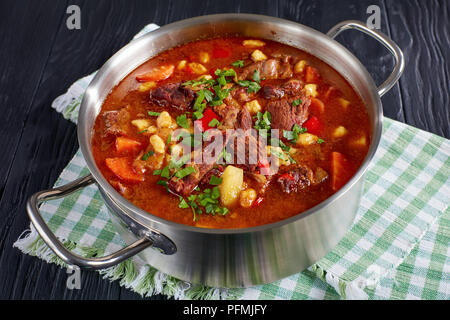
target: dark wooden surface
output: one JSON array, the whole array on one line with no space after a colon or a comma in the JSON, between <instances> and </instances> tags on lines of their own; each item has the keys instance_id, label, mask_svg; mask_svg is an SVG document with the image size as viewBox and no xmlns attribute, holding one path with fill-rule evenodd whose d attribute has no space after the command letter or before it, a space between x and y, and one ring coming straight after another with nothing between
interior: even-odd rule
<instances>
[{"instance_id":1,"label":"dark wooden surface","mask_svg":"<svg viewBox=\"0 0 450 320\"><path fill-rule=\"evenodd\" d=\"M25 202L32 193L50 187L78 148L75 126L49 107L53 99L64 92L77 79L96 70L144 26L152 22L162 25L185 18L206 14L231 12L256 13L281 17L310 26L325 33L336 23L346 19L367 20L366 8L373 3L381 7L381 29L401 46L407 60L405 72L399 83L382 99L385 115L389 117L449 138L449 90L450 76L448 60L450 56L450 1L391 1L387 0L299 1L279 1L267 0L245 1L230 0L224 1L174 1L170 0L152 1L55 1L45 0L35 1L1 0L0 5L0 106L2 113L0 122L0 298L7 299L141 299L138 295L119 286L117 282L110 282L93 272L82 272L81 290L68 290L65 285L67 277L66 271L20 252L11 245L30 223L25 211ZM374 41L355 31L348 31L337 39L352 50L379 84L389 74L394 61L387 51ZM82 12L81 30L68 30L66 26L66 8L73 3L79 5ZM164 296L155 296L151 299L160 299Z\"/></svg>"}]
</instances>

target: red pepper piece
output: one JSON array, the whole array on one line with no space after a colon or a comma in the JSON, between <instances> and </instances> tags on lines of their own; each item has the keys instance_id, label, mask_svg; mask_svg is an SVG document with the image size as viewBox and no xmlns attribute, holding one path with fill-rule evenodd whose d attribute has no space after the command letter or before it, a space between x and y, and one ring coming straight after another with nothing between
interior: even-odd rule
<instances>
[{"instance_id":1,"label":"red pepper piece","mask_svg":"<svg viewBox=\"0 0 450 320\"><path fill-rule=\"evenodd\" d=\"M318 118L314 116L310 117L302 126L307 129L307 132L313 134L317 135L320 134L321 128L321 124Z\"/></svg>"},{"instance_id":2,"label":"red pepper piece","mask_svg":"<svg viewBox=\"0 0 450 320\"><path fill-rule=\"evenodd\" d=\"M201 119L197 120L201 126L201 130L204 131L214 128L214 127L209 126L209 123L214 119L220 120L219 117L212 109L208 108L209 109L205 109L203 113L203 117Z\"/></svg>"}]
</instances>

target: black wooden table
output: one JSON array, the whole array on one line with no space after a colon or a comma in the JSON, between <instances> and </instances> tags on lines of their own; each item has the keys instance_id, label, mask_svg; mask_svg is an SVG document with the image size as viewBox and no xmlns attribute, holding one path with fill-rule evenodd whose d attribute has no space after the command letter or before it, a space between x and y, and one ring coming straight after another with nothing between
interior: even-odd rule
<instances>
[{"instance_id":1,"label":"black wooden table","mask_svg":"<svg viewBox=\"0 0 450 320\"><path fill-rule=\"evenodd\" d=\"M0 298L7 299L139 299L140 296L104 279L96 272L82 272L80 290L66 290L67 271L20 252L11 245L30 224L25 211L25 202L32 193L52 186L56 179L78 148L75 126L49 107L53 99L64 92L75 80L96 70L111 56L129 41L145 25L152 22L161 25L194 16L216 13L238 12L271 15L299 22L325 33L339 21L350 19L367 20L370 15L366 13L368 6L374 4L380 7L381 30L397 42L403 50L407 61L405 72L399 83L382 99L385 116L398 120L445 137L450 138L449 96L450 82L449 65L446 60L450 59L450 1L391 1L387 0L297 1L281 1L267 0L245 1L232 0L222 1L165 0L157 1L77 1L73 0L43 1L1 0L0 6L0 142ZM336 39L354 52L367 68L377 83L381 83L391 71L393 64L391 55L375 41L355 31L348 31ZM66 21L69 16L66 12L68 5L77 4L81 9L81 30L68 30ZM164 298L156 295L153 299Z\"/></svg>"}]
</instances>

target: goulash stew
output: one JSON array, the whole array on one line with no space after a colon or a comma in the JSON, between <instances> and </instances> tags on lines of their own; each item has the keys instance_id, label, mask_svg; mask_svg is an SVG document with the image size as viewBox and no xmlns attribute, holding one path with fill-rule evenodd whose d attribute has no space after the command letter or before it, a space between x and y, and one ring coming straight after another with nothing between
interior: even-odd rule
<instances>
[{"instance_id":1,"label":"goulash stew","mask_svg":"<svg viewBox=\"0 0 450 320\"><path fill-rule=\"evenodd\" d=\"M371 138L369 119L361 99L344 78L322 61L301 50L269 40L233 37L196 41L165 51L141 65L117 85L107 97L95 122L92 144L95 160L103 175L121 195L137 206L156 216L182 224L208 228L243 228L271 223L296 215L320 203L336 192L354 175L367 154Z\"/></svg>"}]
</instances>

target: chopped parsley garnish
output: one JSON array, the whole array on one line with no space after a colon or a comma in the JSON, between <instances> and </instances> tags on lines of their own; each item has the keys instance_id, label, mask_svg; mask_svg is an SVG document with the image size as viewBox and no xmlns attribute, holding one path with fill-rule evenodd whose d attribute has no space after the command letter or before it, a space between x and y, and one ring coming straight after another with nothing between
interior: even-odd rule
<instances>
[{"instance_id":1,"label":"chopped parsley garnish","mask_svg":"<svg viewBox=\"0 0 450 320\"><path fill-rule=\"evenodd\" d=\"M244 80L240 80L239 79L238 84L243 87L247 87L247 92L250 93L254 93L258 92L261 88L261 87L257 82L253 81Z\"/></svg>"},{"instance_id":2,"label":"chopped parsley garnish","mask_svg":"<svg viewBox=\"0 0 450 320\"><path fill-rule=\"evenodd\" d=\"M160 180L155 184L163 186L166 190L167 192L168 190L168 182L164 180Z\"/></svg>"},{"instance_id":3,"label":"chopped parsley garnish","mask_svg":"<svg viewBox=\"0 0 450 320\"><path fill-rule=\"evenodd\" d=\"M191 174L196 172L195 168L190 166L188 166L176 172L175 175L176 177L181 179Z\"/></svg>"},{"instance_id":4,"label":"chopped parsley garnish","mask_svg":"<svg viewBox=\"0 0 450 320\"><path fill-rule=\"evenodd\" d=\"M191 207L189 205L184 198L180 196L179 198L180 202L179 204L179 208L183 208L183 209Z\"/></svg>"},{"instance_id":5,"label":"chopped parsley garnish","mask_svg":"<svg viewBox=\"0 0 450 320\"><path fill-rule=\"evenodd\" d=\"M170 176L170 171L168 166L167 166L163 168L161 172L160 176L164 178L169 178Z\"/></svg>"},{"instance_id":6,"label":"chopped parsley garnish","mask_svg":"<svg viewBox=\"0 0 450 320\"><path fill-rule=\"evenodd\" d=\"M215 214L225 215L230 211L224 207L220 207L219 203L220 193L219 187L216 186L211 189L206 189L201 193L197 195L195 194L191 195L186 199L179 197L180 202L179 207L184 209L190 207L193 213L193 220L196 221L198 220L198 215L203 213L202 206L204 209L206 214L216 215Z\"/></svg>"},{"instance_id":7,"label":"chopped parsley garnish","mask_svg":"<svg viewBox=\"0 0 450 320\"><path fill-rule=\"evenodd\" d=\"M215 84L215 80L213 79L200 78L202 79L190 80L183 83L181 84L184 86L190 86L195 87L200 85L204 85L206 88Z\"/></svg>"},{"instance_id":8,"label":"chopped parsley garnish","mask_svg":"<svg viewBox=\"0 0 450 320\"><path fill-rule=\"evenodd\" d=\"M296 124L295 123L291 131L283 130L283 135L287 140L292 141L297 141L299 134L305 133L308 130L305 128L301 127Z\"/></svg>"},{"instance_id":9,"label":"chopped parsley garnish","mask_svg":"<svg viewBox=\"0 0 450 320\"><path fill-rule=\"evenodd\" d=\"M185 128L185 129L189 128L189 123L186 114L181 114L183 115L177 116L176 121L177 124L181 127Z\"/></svg>"},{"instance_id":10,"label":"chopped parsley garnish","mask_svg":"<svg viewBox=\"0 0 450 320\"><path fill-rule=\"evenodd\" d=\"M217 158L217 161L219 164L222 159L226 162L224 163L231 163L232 161L232 154L227 152L226 153L226 148L224 148Z\"/></svg>"},{"instance_id":11,"label":"chopped parsley garnish","mask_svg":"<svg viewBox=\"0 0 450 320\"><path fill-rule=\"evenodd\" d=\"M287 161L288 159L288 157L284 154L285 153L278 150L273 147L270 147L271 153L272 154L276 156L278 158L284 161Z\"/></svg>"},{"instance_id":12,"label":"chopped parsley garnish","mask_svg":"<svg viewBox=\"0 0 450 320\"><path fill-rule=\"evenodd\" d=\"M260 82L260 75L259 70L256 70L255 68L253 76L253 80L258 83Z\"/></svg>"},{"instance_id":13,"label":"chopped parsley garnish","mask_svg":"<svg viewBox=\"0 0 450 320\"><path fill-rule=\"evenodd\" d=\"M242 67L240 68L244 67L244 61L242 60L238 60L234 62L233 61L232 66L237 67Z\"/></svg>"},{"instance_id":14,"label":"chopped parsley garnish","mask_svg":"<svg viewBox=\"0 0 450 320\"><path fill-rule=\"evenodd\" d=\"M148 115L151 116L159 116L160 114L160 112L148 111Z\"/></svg>"},{"instance_id":15,"label":"chopped parsley garnish","mask_svg":"<svg viewBox=\"0 0 450 320\"><path fill-rule=\"evenodd\" d=\"M215 177L214 175L210 177L209 184L212 185L220 185L222 182L222 178L220 178L216 176Z\"/></svg>"},{"instance_id":16,"label":"chopped parsley garnish","mask_svg":"<svg viewBox=\"0 0 450 320\"><path fill-rule=\"evenodd\" d=\"M292 104L293 106L297 106L301 104L302 102L302 100L300 99L295 99L297 100L293 100Z\"/></svg>"},{"instance_id":17,"label":"chopped parsley garnish","mask_svg":"<svg viewBox=\"0 0 450 320\"><path fill-rule=\"evenodd\" d=\"M142 160L145 161L149 158L149 157L154 155L154 151L151 150L149 151L142 156Z\"/></svg>"},{"instance_id":18,"label":"chopped parsley garnish","mask_svg":"<svg viewBox=\"0 0 450 320\"><path fill-rule=\"evenodd\" d=\"M324 139L318 138L317 143L320 144L326 141L322 140Z\"/></svg>"},{"instance_id":19,"label":"chopped parsley garnish","mask_svg":"<svg viewBox=\"0 0 450 320\"><path fill-rule=\"evenodd\" d=\"M211 127L218 127L220 124L221 123L217 120L219 119L214 118L209 122L208 126Z\"/></svg>"},{"instance_id":20,"label":"chopped parsley garnish","mask_svg":"<svg viewBox=\"0 0 450 320\"><path fill-rule=\"evenodd\" d=\"M270 130L271 122L271 114L267 111L265 111L264 114L260 112L257 112L256 117L254 128L260 130L267 129L265 130Z\"/></svg>"},{"instance_id":21,"label":"chopped parsley garnish","mask_svg":"<svg viewBox=\"0 0 450 320\"><path fill-rule=\"evenodd\" d=\"M138 134L140 134L144 133L148 131L148 129L144 129L144 130L138 132Z\"/></svg>"},{"instance_id":22,"label":"chopped parsley garnish","mask_svg":"<svg viewBox=\"0 0 450 320\"><path fill-rule=\"evenodd\" d=\"M153 175L160 175L162 171L161 169L158 169L153 171Z\"/></svg>"}]
</instances>

